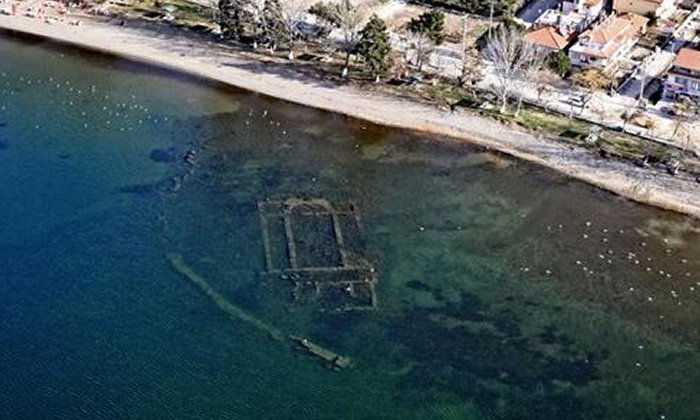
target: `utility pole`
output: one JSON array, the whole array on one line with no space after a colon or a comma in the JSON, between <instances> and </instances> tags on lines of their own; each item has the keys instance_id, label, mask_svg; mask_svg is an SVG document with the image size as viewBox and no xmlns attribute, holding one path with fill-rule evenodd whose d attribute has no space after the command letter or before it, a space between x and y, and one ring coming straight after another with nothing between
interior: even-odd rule
<instances>
[{"instance_id":1,"label":"utility pole","mask_svg":"<svg viewBox=\"0 0 700 420\"><path fill-rule=\"evenodd\" d=\"M489 37L491 36L492 26L493 26L494 8L494 0L490 0L490 7L489 24L488 33Z\"/></svg>"},{"instance_id":2,"label":"utility pole","mask_svg":"<svg viewBox=\"0 0 700 420\"><path fill-rule=\"evenodd\" d=\"M643 62L639 69L640 74L641 78L639 96L638 95L638 100L640 107L643 103L644 97L644 92L646 80L646 65L648 64L645 62L647 61Z\"/></svg>"},{"instance_id":3,"label":"utility pole","mask_svg":"<svg viewBox=\"0 0 700 420\"><path fill-rule=\"evenodd\" d=\"M467 41L466 43L467 31L467 25L468 13L464 13L462 20L463 21L462 34L462 57L464 63L466 61Z\"/></svg>"},{"instance_id":4,"label":"utility pole","mask_svg":"<svg viewBox=\"0 0 700 420\"><path fill-rule=\"evenodd\" d=\"M467 60L467 33L468 25L467 21L469 13L465 13L462 18L463 22L462 33L462 66L459 84L461 87L465 80Z\"/></svg>"}]
</instances>

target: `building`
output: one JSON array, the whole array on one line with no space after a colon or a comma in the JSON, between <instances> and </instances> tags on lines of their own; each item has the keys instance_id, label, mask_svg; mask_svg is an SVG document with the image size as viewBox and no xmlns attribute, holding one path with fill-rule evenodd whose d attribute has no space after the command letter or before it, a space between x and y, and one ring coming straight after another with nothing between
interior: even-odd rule
<instances>
[{"instance_id":1,"label":"building","mask_svg":"<svg viewBox=\"0 0 700 420\"><path fill-rule=\"evenodd\" d=\"M562 3L562 10L565 14L572 13L582 14L589 23L592 22L600 16L605 5L605 0L567 0Z\"/></svg>"},{"instance_id":2,"label":"building","mask_svg":"<svg viewBox=\"0 0 700 420\"><path fill-rule=\"evenodd\" d=\"M549 26L545 26L525 34L524 39L525 41L536 45L544 51L548 53L562 51L567 47L570 41L570 37L561 34L557 28Z\"/></svg>"},{"instance_id":3,"label":"building","mask_svg":"<svg viewBox=\"0 0 700 420\"><path fill-rule=\"evenodd\" d=\"M528 29L535 25L537 20L545 13L558 10L561 5L561 0L530 0L525 2L524 6L517 12L516 21Z\"/></svg>"},{"instance_id":4,"label":"building","mask_svg":"<svg viewBox=\"0 0 700 420\"><path fill-rule=\"evenodd\" d=\"M595 68L605 71L617 68L621 59L626 56L645 32L649 19L642 16L633 14L628 14L620 16L612 15L595 27L582 33L577 42L569 51L569 56L573 65L584 68Z\"/></svg>"},{"instance_id":5,"label":"building","mask_svg":"<svg viewBox=\"0 0 700 420\"><path fill-rule=\"evenodd\" d=\"M613 10L619 14L632 13L643 16L650 16L661 17L675 10L675 0L613 0Z\"/></svg>"},{"instance_id":6,"label":"building","mask_svg":"<svg viewBox=\"0 0 700 420\"><path fill-rule=\"evenodd\" d=\"M700 96L700 51L688 48L684 48L679 51L667 76L664 88L664 93L667 98L676 98L683 95L696 96Z\"/></svg>"},{"instance_id":7,"label":"building","mask_svg":"<svg viewBox=\"0 0 700 420\"><path fill-rule=\"evenodd\" d=\"M564 13L560 10L548 10L536 21L534 27L538 28L545 26L557 27L560 34L573 34L580 33L587 29L591 22L582 14L575 12Z\"/></svg>"},{"instance_id":8,"label":"building","mask_svg":"<svg viewBox=\"0 0 700 420\"><path fill-rule=\"evenodd\" d=\"M544 11L533 24L527 27L539 28L549 26L557 28L559 33L568 38L585 30L603 14L605 0L571 0L561 2L560 7Z\"/></svg>"}]
</instances>

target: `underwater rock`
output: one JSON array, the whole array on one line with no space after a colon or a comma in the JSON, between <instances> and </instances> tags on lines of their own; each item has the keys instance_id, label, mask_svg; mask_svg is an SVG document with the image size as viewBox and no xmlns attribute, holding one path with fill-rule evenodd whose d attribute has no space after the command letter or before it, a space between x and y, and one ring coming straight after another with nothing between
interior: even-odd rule
<instances>
[{"instance_id":1,"label":"underwater rock","mask_svg":"<svg viewBox=\"0 0 700 420\"><path fill-rule=\"evenodd\" d=\"M190 165L190 166L195 164L197 152L193 149L189 149L185 155L183 159L186 164Z\"/></svg>"},{"instance_id":2,"label":"underwater rock","mask_svg":"<svg viewBox=\"0 0 700 420\"><path fill-rule=\"evenodd\" d=\"M0 150L3 150L8 148L9 146L8 142L6 139L2 138L0 138Z\"/></svg>"},{"instance_id":3,"label":"underwater rock","mask_svg":"<svg viewBox=\"0 0 700 420\"><path fill-rule=\"evenodd\" d=\"M175 148L170 148L168 149L155 149L151 151L150 155L150 159L155 162L164 163L170 163L175 161L176 157Z\"/></svg>"}]
</instances>

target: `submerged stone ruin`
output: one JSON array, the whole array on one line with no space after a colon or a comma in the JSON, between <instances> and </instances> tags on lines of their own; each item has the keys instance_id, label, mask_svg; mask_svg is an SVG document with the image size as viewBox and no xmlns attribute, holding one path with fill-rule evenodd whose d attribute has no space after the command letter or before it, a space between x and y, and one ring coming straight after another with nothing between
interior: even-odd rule
<instances>
[{"instance_id":1,"label":"submerged stone ruin","mask_svg":"<svg viewBox=\"0 0 700 420\"><path fill-rule=\"evenodd\" d=\"M315 305L321 310L332 311L364 310L377 308L376 284L378 280L375 269L366 259L366 252L359 215L355 206L351 202L333 206L327 199L315 198L310 199L290 198L282 201L264 201L258 203L266 263L265 275L269 278L276 278L291 287L290 293L294 302Z\"/></svg>"}]
</instances>

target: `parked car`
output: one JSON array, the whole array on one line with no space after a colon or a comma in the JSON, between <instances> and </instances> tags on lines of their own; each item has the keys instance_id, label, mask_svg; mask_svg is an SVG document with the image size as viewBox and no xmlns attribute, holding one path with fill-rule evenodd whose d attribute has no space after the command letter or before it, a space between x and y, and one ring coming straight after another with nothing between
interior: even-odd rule
<instances>
[{"instance_id":1,"label":"parked car","mask_svg":"<svg viewBox=\"0 0 700 420\"><path fill-rule=\"evenodd\" d=\"M585 103L584 100L583 96L578 95L580 96L570 96L570 97L566 99L566 104L567 103L574 106L583 107L584 103Z\"/></svg>"}]
</instances>

